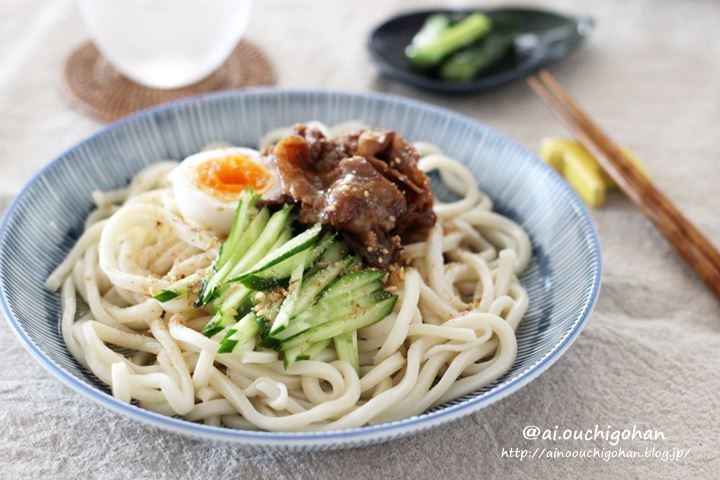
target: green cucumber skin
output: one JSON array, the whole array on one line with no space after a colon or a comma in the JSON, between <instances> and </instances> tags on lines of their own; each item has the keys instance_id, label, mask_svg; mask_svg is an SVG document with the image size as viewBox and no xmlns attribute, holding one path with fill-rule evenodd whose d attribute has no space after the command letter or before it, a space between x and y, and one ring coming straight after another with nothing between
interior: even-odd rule
<instances>
[{"instance_id":1,"label":"green cucumber skin","mask_svg":"<svg viewBox=\"0 0 720 480\"><path fill-rule=\"evenodd\" d=\"M243 300L235 309L236 311L235 318L241 318L247 314L250 313L254 305L252 299L249 297Z\"/></svg>"},{"instance_id":2,"label":"green cucumber skin","mask_svg":"<svg viewBox=\"0 0 720 480\"><path fill-rule=\"evenodd\" d=\"M271 325L270 326L269 322L262 316L257 315L256 321L258 324L259 332L261 336L265 337L269 333Z\"/></svg>"},{"instance_id":3,"label":"green cucumber skin","mask_svg":"<svg viewBox=\"0 0 720 480\"><path fill-rule=\"evenodd\" d=\"M224 327L220 326L214 326L209 328L206 324L206 327L202 329L202 334L207 337L210 338L222 331Z\"/></svg>"},{"instance_id":4,"label":"green cucumber skin","mask_svg":"<svg viewBox=\"0 0 720 480\"><path fill-rule=\"evenodd\" d=\"M263 308L258 310L256 306L257 322L260 328L261 341L260 341L259 346L266 348L275 349L279 348L279 342L268 335L271 329L274 321L278 314L281 306L281 302L277 302L273 302Z\"/></svg>"},{"instance_id":5,"label":"green cucumber skin","mask_svg":"<svg viewBox=\"0 0 720 480\"><path fill-rule=\"evenodd\" d=\"M162 303L169 301L178 297L183 294L177 290L173 290L165 289L153 297L156 300Z\"/></svg>"},{"instance_id":6,"label":"green cucumber skin","mask_svg":"<svg viewBox=\"0 0 720 480\"><path fill-rule=\"evenodd\" d=\"M283 280L272 278L265 278L254 276L249 276L236 280L243 285L254 290L261 291L266 290L270 290L275 287L284 285Z\"/></svg>"},{"instance_id":7,"label":"green cucumber skin","mask_svg":"<svg viewBox=\"0 0 720 480\"><path fill-rule=\"evenodd\" d=\"M258 346L265 348L274 350L279 351L280 349L280 342L272 337L267 336L263 338L262 338L260 342L259 341Z\"/></svg>"},{"instance_id":8,"label":"green cucumber skin","mask_svg":"<svg viewBox=\"0 0 720 480\"><path fill-rule=\"evenodd\" d=\"M331 338L351 332L368 326L380 320L389 314L393 309L397 299L397 296L391 296L378 302L357 315L334 321L321 324L285 341L281 343L281 349L285 351Z\"/></svg>"}]
</instances>

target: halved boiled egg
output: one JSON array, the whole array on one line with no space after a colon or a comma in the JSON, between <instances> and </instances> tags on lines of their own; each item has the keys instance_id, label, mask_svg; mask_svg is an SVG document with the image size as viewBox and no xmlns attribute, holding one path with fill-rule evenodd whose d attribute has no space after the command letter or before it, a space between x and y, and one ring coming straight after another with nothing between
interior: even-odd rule
<instances>
[{"instance_id":1,"label":"halved boiled egg","mask_svg":"<svg viewBox=\"0 0 720 480\"><path fill-rule=\"evenodd\" d=\"M282 188L277 170L270 159L262 157L258 151L247 148L234 147L204 151L188 157L182 161L172 175L173 194L181 214L189 223L211 229L219 235L228 235L241 193L247 188L251 187L266 198L280 192Z\"/></svg>"}]
</instances>

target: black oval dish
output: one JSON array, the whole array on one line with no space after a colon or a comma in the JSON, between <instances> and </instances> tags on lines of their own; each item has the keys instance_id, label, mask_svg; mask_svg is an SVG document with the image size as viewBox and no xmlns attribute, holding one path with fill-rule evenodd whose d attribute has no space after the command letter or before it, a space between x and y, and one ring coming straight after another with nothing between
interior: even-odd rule
<instances>
[{"instance_id":1,"label":"black oval dish","mask_svg":"<svg viewBox=\"0 0 720 480\"><path fill-rule=\"evenodd\" d=\"M589 17L572 18L547 11L521 8L505 8L501 9L428 10L402 14L386 21L374 29L370 36L368 46L372 57L383 74L405 83L421 88L442 92L470 92L493 88L524 77L544 66L563 58L580 45L593 29L594 21ZM443 80L413 69L405 54L405 48L430 14L443 13L459 19L474 11L481 11L496 21L512 21L521 34L536 34L540 40L537 46L504 59L488 70L469 82L454 82ZM558 39L556 35L546 34L564 26L569 26L570 34Z\"/></svg>"}]
</instances>

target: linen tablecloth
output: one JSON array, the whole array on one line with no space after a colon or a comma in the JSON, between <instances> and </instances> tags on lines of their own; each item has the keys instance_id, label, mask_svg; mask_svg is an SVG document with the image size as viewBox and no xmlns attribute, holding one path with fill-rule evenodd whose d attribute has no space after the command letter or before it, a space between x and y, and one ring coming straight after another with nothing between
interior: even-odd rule
<instances>
[{"instance_id":1,"label":"linen tablecloth","mask_svg":"<svg viewBox=\"0 0 720 480\"><path fill-rule=\"evenodd\" d=\"M239 447L198 441L156 430L101 408L53 379L26 353L5 322L0 322L0 479L39 478L97 479L143 478L557 478L720 478L720 305L647 220L618 193L612 193L605 208L593 211L603 247L604 274L601 298L586 328L567 354L537 380L511 396L467 418L413 437L362 449L312 453L248 453ZM619 142L636 150L658 184L715 243L720 243L720 146L718 134L720 127L720 3L710 0L564 1L537 2L562 12L593 15L598 27L587 45L551 71ZM486 94L446 97L420 92L379 77L365 49L366 37L373 25L392 13L434 4L494 6L500 3L392 0L338 1L258 0L247 35L267 52L278 70L280 85L383 91L417 98L460 111L502 131L534 150L540 137L565 133L522 81ZM4 211L26 181L53 157L102 125L70 107L62 91L61 69L65 55L87 37L75 5L67 0L2 0L0 11L0 206ZM660 439L526 440L522 431L530 425L546 429L639 429L663 433ZM590 458L547 458L554 452L589 450L601 452ZM540 458L518 458L511 453L540 447L550 452ZM602 458L619 449L642 452L642 458ZM669 455L679 449L685 457L672 461Z\"/></svg>"}]
</instances>

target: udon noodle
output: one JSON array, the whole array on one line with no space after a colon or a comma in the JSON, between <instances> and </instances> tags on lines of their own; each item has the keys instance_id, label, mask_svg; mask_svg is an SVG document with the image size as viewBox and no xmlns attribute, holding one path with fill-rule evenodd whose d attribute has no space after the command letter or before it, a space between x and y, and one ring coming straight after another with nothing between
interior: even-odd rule
<instances>
[{"instance_id":1,"label":"udon noodle","mask_svg":"<svg viewBox=\"0 0 720 480\"><path fill-rule=\"evenodd\" d=\"M388 287L400 296L393 312L382 320L359 331L360 376L329 347L313 360L300 361L285 369L277 352L256 347L219 355L218 342L198 332L209 319L207 310L193 308L191 300L180 298L161 304L149 294L167 287L173 277L199 275L215 260L221 239L184 221L177 208L167 178L178 163L161 161L140 171L127 188L92 194L97 208L86 218L85 231L65 259L47 279L47 289L62 291L62 336L74 358L110 388L116 398L159 413L216 426L277 431L307 431L351 428L413 416L494 382L511 368L517 351L515 332L528 306L528 295L517 278L530 262L531 246L527 235L516 223L492 211L492 201L478 189L473 176L461 163L443 154L435 145L417 142L421 170L438 172L443 182L461 199L448 203L434 202L438 221L426 241L404 246L411 259L398 285ZM358 125L345 123L332 129L318 125L329 136L343 133ZM287 132L282 129L265 135L260 144L272 143Z\"/></svg>"}]
</instances>

